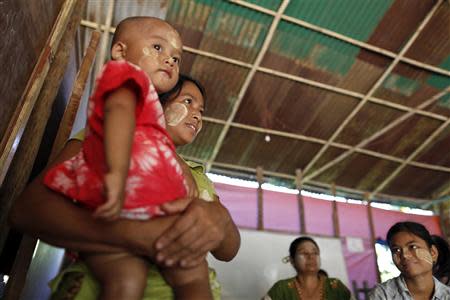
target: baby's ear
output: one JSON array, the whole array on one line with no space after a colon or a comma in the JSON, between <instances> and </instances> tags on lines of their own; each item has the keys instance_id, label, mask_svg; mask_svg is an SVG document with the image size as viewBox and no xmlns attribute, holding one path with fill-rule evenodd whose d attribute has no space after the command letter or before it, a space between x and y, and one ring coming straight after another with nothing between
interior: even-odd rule
<instances>
[{"instance_id":1,"label":"baby's ear","mask_svg":"<svg viewBox=\"0 0 450 300\"><path fill-rule=\"evenodd\" d=\"M120 60L125 58L126 54L127 47L125 43L119 41L114 44L111 49L111 56L112 60Z\"/></svg>"}]
</instances>

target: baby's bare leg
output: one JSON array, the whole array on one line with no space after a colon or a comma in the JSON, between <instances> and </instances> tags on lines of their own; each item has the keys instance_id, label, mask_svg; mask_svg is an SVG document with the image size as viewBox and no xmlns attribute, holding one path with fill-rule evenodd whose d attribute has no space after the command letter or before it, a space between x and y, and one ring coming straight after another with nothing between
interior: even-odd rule
<instances>
[{"instance_id":1,"label":"baby's bare leg","mask_svg":"<svg viewBox=\"0 0 450 300\"><path fill-rule=\"evenodd\" d=\"M148 264L143 258L123 252L123 253L106 254L104 253L83 253L84 260L101 285L102 289L99 299L104 300L104 299L113 300L117 299L121 300L125 299L130 300L142 300L147 280Z\"/></svg>"},{"instance_id":2,"label":"baby's bare leg","mask_svg":"<svg viewBox=\"0 0 450 300\"><path fill-rule=\"evenodd\" d=\"M165 268L161 270L163 277L173 289L176 300L212 300L213 298L210 288L208 266L205 259L201 264L193 268L185 269L178 267Z\"/></svg>"}]
</instances>

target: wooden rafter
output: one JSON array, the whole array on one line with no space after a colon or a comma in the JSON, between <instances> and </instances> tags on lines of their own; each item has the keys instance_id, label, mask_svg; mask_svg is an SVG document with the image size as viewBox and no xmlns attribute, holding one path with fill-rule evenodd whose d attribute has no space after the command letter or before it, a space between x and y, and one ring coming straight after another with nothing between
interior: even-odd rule
<instances>
[{"instance_id":1,"label":"wooden rafter","mask_svg":"<svg viewBox=\"0 0 450 300\"><path fill-rule=\"evenodd\" d=\"M438 127L424 142L409 155L405 162L404 162L399 166L379 185L373 191L371 196L377 193L383 189L396 178L401 171L406 167L408 163L418 156L422 151L424 149L435 140L442 131L447 128L450 123L450 119L449 119Z\"/></svg>"},{"instance_id":2,"label":"wooden rafter","mask_svg":"<svg viewBox=\"0 0 450 300\"><path fill-rule=\"evenodd\" d=\"M312 86L342 95L353 97L359 99L363 99L365 95L361 93L342 88L337 87L303 77L290 74L272 69L258 66L257 71L267 74ZM421 109L414 109L414 108L375 97L369 97L367 101L398 110L408 112L414 111L415 114L424 116L441 121L445 121L447 118L446 116ZM185 46L183 46L183 50L194 54L209 58L241 67L251 69L253 65L249 63L244 62L206 51L201 50ZM101 28L102 30L106 30L106 25L99 25L98 23L86 20L82 20L81 25L93 29ZM112 27L108 31L113 34L116 28Z\"/></svg>"},{"instance_id":3,"label":"wooden rafter","mask_svg":"<svg viewBox=\"0 0 450 300\"><path fill-rule=\"evenodd\" d=\"M266 37L260 50L241 88L237 98L234 104L231 112L227 119L227 121L222 130L215 145L210 158L206 165L206 169L209 170L213 161L214 161L222 145L226 135L235 116L255 74L256 74L257 70L261 63L264 56L268 49L271 42L276 29L280 20L281 16L288 5L290 0L283 0L273 20Z\"/></svg>"},{"instance_id":4,"label":"wooden rafter","mask_svg":"<svg viewBox=\"0 0 450 300\"><path fill-rule=\"evenodd\" d=\"M323 166L306 176L304 180L310 180L341 161L356 151L357 148L361 148L365 146L374 140L387 132L410 117L414 115L414 110L401 116L397 119L390 123L386 126L374 133L369 137L365 139L353 147L327 163ZM445 90L439 93L428 100L419 105L418 108L424 108L433 103L445 95L450 91L450 87Z\"/></svg>"},{"instance_id":5,"label":"wooden rafter","mask_svg":"<svg viewBox=\"0 0 450 300\"><path fill-rule=\"evenodd\" d=\"M347 125L353 118L362 108L368 101L368 98L371 97L392 71L395 67L400 62L400 58L407 52L424 28L428 23L442 2L442 0L439 0L433 7L424 19L420 24L417 29L402 49L388 67L378 79L371 88L365 96L351 112L347 117L328 140L327 143L319 151L313 158L308 165L303 169L306 174L311 168L322 156L329 147L332 142L337 138Z\"/></svg>"},{"instance_id":6,"label":"wooden rafter","mask_svg":"<svg viewBox=\"0 0 450 300\"><path fill-rule=\"evenodd\" d=\"M329 36L333 38L350 44L370 51L375 53L395 59L397 54L391 51L355 39L336 32L314 24L292 17L286 15L282 15L281 18L289 22L300 26L320 33ZM450 76L450 71L428 64L412 59L403 56L400 60L405 63L417 67L439 74L447 76ZM247 8L266 14L274 16L276 12L248 2L240 0L230 0L230 2L234 3Z\"/></svg>"}]
</instances>

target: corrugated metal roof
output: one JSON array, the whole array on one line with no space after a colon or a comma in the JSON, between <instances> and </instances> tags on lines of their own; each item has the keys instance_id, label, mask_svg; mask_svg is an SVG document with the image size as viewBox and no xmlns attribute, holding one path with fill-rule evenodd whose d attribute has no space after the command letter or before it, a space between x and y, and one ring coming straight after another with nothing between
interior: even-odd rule
<instances>
[{"instance_id":1,"label":"corrugated metal roof","mask_svg":"<svg viewBox=\"0 0 450 300\"><path fill-rule=\"evenodd\" d=\"M376 1L368 0L343 0L337 1L319 0L313 1L290 1L290 2L285 14L336 32L365 42L369 37L394 1L392 0L380 0Z\"/></svg>"},{"instance_id":2,"label":"corrugated metal roof","mask_svg":"<svg viewBox=\"0 0 450 300\"><path fill-rule=\"evenodd\" d=\"M257 52L261 47L271 22L272 17L262 13L241 7L235 4L224 1L208 1L171 1L167 16L167 20L171 23L195 32L202 37L195 39L196 45L184 35L184 41L187 46L193 47L246 62L252 62L256 59Z\"/></svg>"},{"instance_id":3,"label":"corrugated metal roof","mask_svg":"<svg viewBox=\"0 0 450 300\"><path fill-rule=\"evenodd\" d=\"M366 94L371 91L435 5L438 0L291 0L272 36L267 35L282 0L223 1L205 0L153 1L116 1L112 25L130 15L143 15L164 16L179 31L188 50L183 53L182 71L200 80L207 89L206 117L210 118L196 142L182 149L182 154L211 164L214 169L241 170L242 176L250 176L247 169L259 166L283 177L294 176L296 168L306 168L326 143L330 145L304 175L307 179L304 184L315 186L334 183L348 188L372 192L434 133L450 115L450 94L444 95L420 111L408 112L435 97L450 85L450 6L446 0L438 8L405 55L387 75L368 99ZM447 128L409 163L381 192L400 196L432 198L440 194L450 182L450 156L445 149L450 147L450 129ZM97 22L106 22L105 2L91 0L87 9L86 19ZM251 68L268 37L268 49L252 77ZM371 137L406 114L413 115L376 138ZM218 140L227 121L230 128L221 145ZM373 140L360 149L351 148L368 139ZM270 131L271 141L265 142L265 129ZM217 156L213 156L214 147L218 149ZM330 167L316 174L325 165ZM365 104L359 109L359 105L364 98ZM251 78L248 86L243 84Z\"/></svg>"}]
</instances>

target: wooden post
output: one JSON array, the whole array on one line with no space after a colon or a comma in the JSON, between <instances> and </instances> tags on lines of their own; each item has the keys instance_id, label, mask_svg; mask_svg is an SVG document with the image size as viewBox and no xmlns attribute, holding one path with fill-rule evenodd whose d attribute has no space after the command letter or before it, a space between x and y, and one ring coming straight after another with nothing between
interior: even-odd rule
<instances>
[{"instance_id":1,"label":"wooden post","mask_svg":"<svg viewBox=\"0 0 450 300\"><path fill-rule=\"evenodd\" d=\"M381 282L381 278L377 262L377 257L375 243L376 245L376 236L372 213L371 200L368 193L365 193L364 196L365 201L367 201L367 211L369 224L370 234L370 238L373 249L375 256L375 267L377 274L377 279L379 283Z\"/></svg>"},{"instance_id":2,"label":"wooden post","mask_svg":"<svg viewBox=\"0 0 450 300\"><path fill-rule=\"evenodd\" d=\"M298 192L297 198L298 202L299 220L300 230L300 234L306 234L306 229L304 209L304 204L303 197L301 193L302 189L302 179L303 175L301 169L296 169L296 187L299 193Z\"/></svg>"},{"instance_id":3,"label":"wooden post","mask_svg":"<svg viewBox=\"0 0 450 300\"><path fill-rule=\"evenodd\" d=\"M8 171L16 152L17 146L21 140L25 128L36 103L39 94L46 79L55 54L58 48L71 16L74 12L76 1L65 1L60 12L57 17L51 32L44 46L25 89L8 126L4 137L1 138L0 145L0 186L2 186Z\"/></svg>"},{"instance_id":4,"label":"wooden post","mask_svg":"<svg viewBox=\"0 0 450 300\"><path fill-rule=\"evenodd\" d=\"M257 228L258 230L262 230L264 229L263 218L263 192L262 188L263 180L263 168L259 166L258 166L256 170L256 175L258 183L257 196L257 207L258 209L257 214L258 212L257 219Z\"/></svg>"},{"instance_id":5,"label":"wooden post","mask_svg":"<svg viewBox=\"0 0 450 300\"><path fill-rule=\"evenodd\" d=\"M82 10L86 0L79 0L74 7L74 1L68 1L63 5L45 45L25 89L21 100L17 107L15 114L23 117L12 118L6 135L2 138L2 153L8 156L10 160L7 164L0 163L1 174L0 193L0 251L2 250L9 231L7 217L13 201L23 189L30 175L52 107L53 103L67 67L76 29L81 19L81 14L77 10ZM14 140L14 147L10 151L3 147L7 145L3 143L10 139ZM67 16L68 9L73 15L72 20L65 20L63 16ZM57 30L54 28L59 25L64 27ZM64 33L62 37L58 39L59 33ZM49 52L48 56L43 54ZM55 40L58 40L57 46Z\"/></svg>"},{"instance_id":6,"label":"wooden post","mask_svg":"<svg viewBox=\"0 0 450 300\"><path fill-rule=\"evenodd\" d=\"M332 209L333 209L332 215L334 231L334 236L336 237L340 237L340 230L338 213L337 206L337 201L335 200L333 200L333 205ZM336 186L334 182L333 182L331 186L331 191L333 196L336 197Z\"/></svg>"},{"instance_id":7,"label":"wooden post","mask_svg":"<svg viewBox=\"0 0 450 300\"><path fill-rule=\"evenodd\" d=\"M72 91L69 102L66 108L58 129L57 135L54 141L49 161L53 160L57 154L61 151L70 135L77 113L78 109L85 87L86 83L92 64L94 60L100 37L100 33L97 31L93 31L92 33L90 42L86 51L72 89Z\"/></svg>"},{"instance_id":8,"label":"wooden post","mask_svg":"<svg viewBox=\"0 0 450 300\"><path fill-rule=\"evenodd\" d=\"M76 79L68 106L64 114L61 125L58 131L57 137L60 137L62 144L54 143L53 148L56 147L62 148L64 142L69 137L75 116L71 115L77 111L82 91L80 92L80 87L84 87L90 67L95 56L95 53L99 38L99 34L93 33L89 47L84 58ZM8 282L5 299L19 299L23 287L25 283L28 268L29 268L34 250L36 246L36 239L29 236L24 235L12 269L10 281ZM70 38L67 42L64 37L63 41L68 43L67 56L72 44L69 42L74 40L73 35L81 19L81 13L74 13L73 20L71 21L72 29L68 33ZM79 5L83 5L79 9L84 6L84 0L82 0ZM53 155L58 153L53 149L52 150ZM58 56L55 60L59 60ZM64 56L66 54L60 54Z\"/></svg>"}]
</instances>

